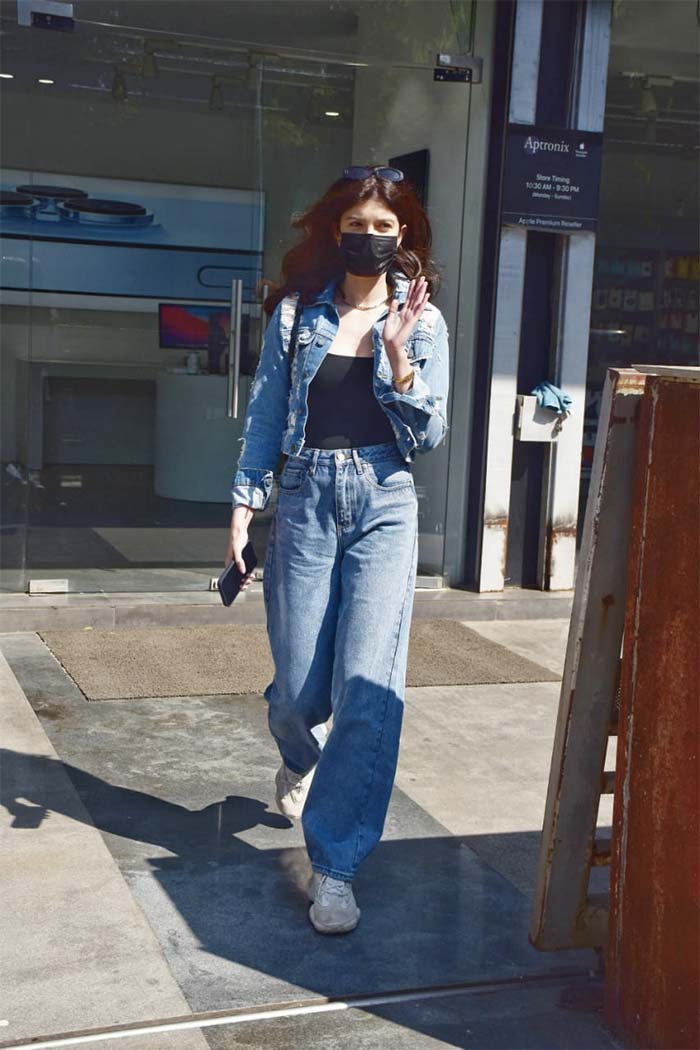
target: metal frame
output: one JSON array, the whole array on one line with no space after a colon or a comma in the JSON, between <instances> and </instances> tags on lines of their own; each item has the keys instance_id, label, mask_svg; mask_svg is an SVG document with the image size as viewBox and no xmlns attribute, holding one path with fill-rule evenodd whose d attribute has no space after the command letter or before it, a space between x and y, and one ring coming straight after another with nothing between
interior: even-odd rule
<instances>
[{"instance_id":1,"label":"metal frame","mask_svg":"<svg viewBox=\"0 0 700 1050\"><path fill-rule=\"evenodd\" d=\"M604 388L588 500L585 514L581 552L560 695L529 939L536 948L552 950L575 947L603 947L607 936L607 898L587 893L591 866L609 863L609 842L595 842L600 794L614 792L614 773L604 770L608 739L615 731L613 721L623 635L629 539L632 509L637 411L647 378L633 369L608 369Z\"/></svg>"},{"instance_id":2,"label":"metal frame","mask_svg":"<svg viewBox=\"0 0 700 1050\"><path fill-rule=\"evenodd\" d=\"M545 523L540 535L539 561L541 586L550 590L567 590L574 586L576 567L576 544L580 481L580 466L584 424L590 318L596 235L590 231L559 238L561 243L558 309L558 341L554 366L554 383L572 396L572 409L556 448L547 449L549 463L545 466L546 488L544 495ZM609 0L593 0L586 5L581 35L580 56L574 79L573 126L581 130L602 131L604 123L611 8Z\"/></svg>"},{"instance_id":3,"label":"metal frame","mask_svg":"<svg viewBox=\"0 0 700 1050\"><path fill-rule=\"evenodd\" d=\"M546 448L538 561L539 585L553 590L573 588L576 565L576 542L578 506L595 236L591 233L555 235L560 243L560 259L556 283L558 306L558 340L556 359L552 363L553 381L572 395L573 407L556 447ZM527 238L527 229L502 228L497 284L497 299L488 420L488 432L478 585L479 591L501 591L505 586L508 525L513 454L513 420L516 398ZM584 130L602 130L604 113L610 31L611 0L590 0L580 5L581 17L576 67L571 74L572 126ZM509 122L530 124L535 123L544 0L521 0L517 5Z\"/></svg>"},{"instance_id":4,"label":"metal frame","mask_svg":"<svg viewBox=\"0 0 700 1050\"><path fill-rule=\"evenodd\" d=\"M489 405L480 563L478 577L478 591L498 591L504 588L511 472L513 453L513 418L515 410L527 239L527 230L503 226L500 238L492 368ZM509 123L534 123L536 109L543 10L543 0L517 4L513 47L511 91L508 116Z\"/></svg>"},{"instance_id":5,"label":"metal frame","mask_svg":"<svg viewBox=\"0 0 700 1050\"><path fill-rule=\"evenodd\" d=\"M463 193L460 268L454 293L456 304L455 324L450 336L452 362L450 432L447 439L449 448L443 560L443 577L447 585L464 580L466 573L465 535L467 528L469 486L468 467L471 459L477 337L481 286L481 254L471 248L482 244L484 227L489 218L485 210L485 187L488 174L489 140L491 134L492 84L495 44L496 4L475 3L473 51L483 57L483 76L481 85L469 91L468 112L464 115L468 124Z\"/></svg>"}]
</instances>

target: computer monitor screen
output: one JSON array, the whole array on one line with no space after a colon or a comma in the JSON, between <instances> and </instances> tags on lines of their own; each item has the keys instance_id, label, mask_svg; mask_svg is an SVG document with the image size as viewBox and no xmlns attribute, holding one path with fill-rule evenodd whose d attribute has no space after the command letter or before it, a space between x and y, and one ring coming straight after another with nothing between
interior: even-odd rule
<instances>
[{"instance_id":1,"label":"computer monitor screen","mask_svg":"<svg viewBox=\"0 0 700 1050\"><path fill-rule=\"evenodd\" d=\"M164 349L191 350L207 350L214 344L227 345L230 325L230 311L228 305L195 305L171 303L160 303L159 308L159 331L160 347Z\"/></svg>"}]
</instances>

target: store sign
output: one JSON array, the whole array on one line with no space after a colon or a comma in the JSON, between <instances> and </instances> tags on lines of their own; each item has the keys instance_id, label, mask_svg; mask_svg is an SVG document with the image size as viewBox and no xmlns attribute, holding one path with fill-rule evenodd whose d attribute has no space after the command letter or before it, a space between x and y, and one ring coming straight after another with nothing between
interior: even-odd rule
<instances>
[{"instance_id":1,"label":"store sign","mask_svg":"<svg viewBox=\"0 0 700 1050\"><path fill-rule=\"evenodd\" d=\"M595 132L517 124L509 124L503 194L502 219L503 224L522 226L547 232L571 233L596 229L602 152L602 133Z\"/></svg>"}]
</instances>

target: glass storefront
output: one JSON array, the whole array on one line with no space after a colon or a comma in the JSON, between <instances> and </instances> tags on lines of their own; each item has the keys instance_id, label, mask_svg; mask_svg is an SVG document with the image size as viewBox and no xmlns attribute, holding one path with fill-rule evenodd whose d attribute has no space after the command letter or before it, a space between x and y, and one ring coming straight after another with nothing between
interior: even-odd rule
<instances>
[{"instance_id":1,"label":"glass storefront","mask_svg":"<svg viewBox=\"0 0 700 1050\"><path fill-rule=\"evenodd\" d=\"M264 281L278 281L281 258L294 241L289 220L325 190L349 162L402 163L420 184L434 233L433 254L445 282L434 298L455 330L445 294L458 280L469 86L434 82L435 53L471 51L474 12L471 0L359 2L169 4L95 1L77 8L74 32L48 32L3 16L2 155L1 507L0 591L27 591L30 581L67 581L68 592L202 590L223 566L231 510L230 493L248 397L267 319L261 308ZM449 441L414 465L419 502L421 574L442 573ZM276 494L265 512L256 514L251 531L261 565Z\"/></svg>"},{"instance_id":2,"label":"glass storefront","mask_svg":"<svg viewBox=\"0 0 700 1050\"><path fill-rule=\"evenodd\" d=\"M583 518L606 368L647 363L685 365L700 363L698 332L698 293L700 281L700 228L698 210L699 162L698 133L700 104L696 48L699 28L696 5L682 0L648 0L644 3L613 3L606 101L603 162L591 316L579 524Z\"/></svg>"}]
</instances>

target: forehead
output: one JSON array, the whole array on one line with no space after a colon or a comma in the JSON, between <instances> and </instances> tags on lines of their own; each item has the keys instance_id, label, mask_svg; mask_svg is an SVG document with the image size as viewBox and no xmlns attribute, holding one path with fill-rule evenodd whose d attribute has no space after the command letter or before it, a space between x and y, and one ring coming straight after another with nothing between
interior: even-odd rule
<instances>
[{"instance_id":1,"label":"forehead","mask_svg":"<svg viewBox=\"0 0 700 1050\"><path fill-rule=\"evenodd\" d=\"M373 199L370 199L354 205L344 212L342 216L343 221L354 217L377 220L381 219L394 220L398 221L394 212L381 202Z\"/></svg>"}]
</instances>

